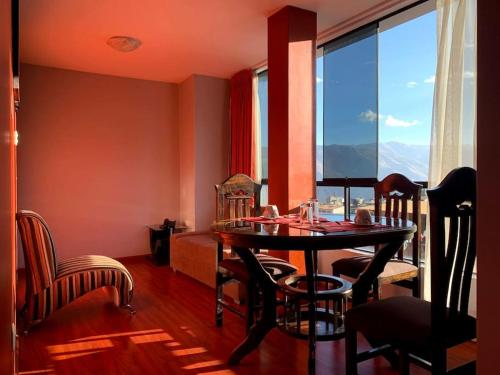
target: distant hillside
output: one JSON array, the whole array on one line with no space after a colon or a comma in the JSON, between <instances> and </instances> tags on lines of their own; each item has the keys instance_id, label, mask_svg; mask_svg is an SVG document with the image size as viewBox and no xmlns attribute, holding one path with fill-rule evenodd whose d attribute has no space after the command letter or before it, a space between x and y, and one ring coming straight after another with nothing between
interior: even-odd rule
<instances>
[{"instance_id":1,"label":"distant hillside","mask_svg":"<svg viewBox=\"0 0 500 375\"><path fill-rule=\"evenodd\" d=\"M429 146L421 145L411 145L398 142L379 143L379 149L378 174L381 179L391 173L397 172L402 174L414 181L427 181L429 157ZM329 157L335 160L343 160L343 162L332 170L333 163L325 163L331 169L324 172L328 175L335 177L343 177L347 176L356 177L363 177L371 173L375 166L376 161L373 144L366 144L353 146L337 145L330 145L325 147L325 154ZM317 146L317 180L323 179L323 146ZM263 150L262 159L266 174L267 174L267 150Z\"/></svg>"},{"instance_id":2,"label":"distant hillside","mask_svg":"<svg viewBox=\"0 0 500 375\"><path fill-rule=\"evenodd\" d=\"M378 175L382 178L391 173L397 172L402 174L415 181L426 181L428 173L429 146L421 145L410 145L397 142L379 143L379 170ZM338 145L333 146L331 145L325 147L325 155L336 160L344 160L338 167L338 170L332 162L326 164L329 170L325 170L325 174L330 176L337 177L351 176L356 177L367 176L374 168L375 159L373 144L369 145L356 145L352 146ZM318 158L317 160L318 178L321 179L323 170L323 148L318 145L317 152Z\"/></svg>"},{"instance_id":3,"label":"distant hillside","mask_svg":"<svg viewBox=\"0 0 500 375\"><path fill-rule=\"evenodd\" d=\"M416 181L427 181L428 177L429 155L429 146L425 145L410 145L397 142L389 142L379 144L379 176L385 176L394 172L398 172L406 176L411 180Z\"/></svg>"},{"instance_id":4,"label":"distant hillside","mask_svg":"<svg viewBox=\"0 0 500 375\"><path fill-rule=\"evenodd\" d=\"M377 161L376 156L376 144L361 144L359 145L328 145L323 148L324 158L323 164L325 176L332 178L357 177L372 177L376 170L376 165Z\"/></svg>"}]
</instances>

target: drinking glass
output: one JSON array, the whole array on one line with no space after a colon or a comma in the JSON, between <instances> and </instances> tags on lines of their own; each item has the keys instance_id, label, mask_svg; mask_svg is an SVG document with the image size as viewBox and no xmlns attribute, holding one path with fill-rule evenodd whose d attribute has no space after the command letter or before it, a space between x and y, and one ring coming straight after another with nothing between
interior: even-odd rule
<instances>
[{"instance_id":1,"label":"drinking glass","mask_svg":"<svg viewBox=\"0 0 500 375\"><path fill-rule=\"evenodd\" d=\"M313 208L311 204L312 203L302 203L300 206L300 219L301 223L308 223L312 224L313 222Z\"/></svg>"},{"instance_id":2,"label":"drinking glass","mask_svg":"<svg viewBox=\"0 0 500 375\"><path fill-rule=\"evenodd\" d=\"M312 221L317 223L319 220L320 215L319 214L319 204L318 200L314 198L310 198L308 201L309 205L310 204L312 211Z\"/></svg>"}]
</instances>

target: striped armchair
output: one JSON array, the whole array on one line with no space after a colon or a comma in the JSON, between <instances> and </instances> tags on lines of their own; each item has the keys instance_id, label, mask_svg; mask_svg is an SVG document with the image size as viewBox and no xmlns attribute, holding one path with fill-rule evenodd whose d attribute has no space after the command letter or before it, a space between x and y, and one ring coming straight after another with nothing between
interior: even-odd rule
<instances>
[{"instance_id":1,"label":"striped armchair","mask_svg":"<svg viewBox=\"0 0 500 375\"><path fill-rule=\"evenodd\" d=\"M47 224L41 216L34 212L22 210L16 214L26 265L26 288L27 330L31 325L40 321L84 294L101 287L110 286L115 287L115 305L128 309L131 314L136 313L130 304L133 294L133 280L131 275L128 271L120 262L105 256L89 255L58 261L54 243Z\"/></svg>"}]
</instances>

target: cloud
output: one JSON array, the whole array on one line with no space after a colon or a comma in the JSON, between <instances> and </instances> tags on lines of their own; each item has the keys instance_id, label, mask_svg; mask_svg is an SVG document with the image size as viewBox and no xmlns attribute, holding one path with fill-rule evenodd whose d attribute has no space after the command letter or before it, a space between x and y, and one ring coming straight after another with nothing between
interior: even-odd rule
<instances>
[{"instance_id":1,"label":"cloud","mask_svg":"<svg viewBox=\"0 0 500 375\"><path fill-rule=\"evenodd\" d=\"M433 75L429 77L424 80L424 83L434 84L435 82L435 75Z\"/></svg>"},{"instance_id":2,"label":"cloud","mask_svg":"<svg viewBox=\"0 0 500 375\"><path fill-rule=\"evenodd\" d=\"M414 81L411 81L409 82L405 85L409 88L413 88L417 86L418 84L418 83Z\"/></svg>"},{"instance_id":3,"label":"cloud","mask_svg":"<svg viewBox=\"0 0 500 375\"><path fill-rule=\"evenodd\" d=\"M359 116L360 117L362 121L369 122L373 122L377 120L377 114L373 111L370 109L368 110L360 113Z\"/></svg>"},{"instance_id":4,"label":"cloud","mask_svg":"<svg viewBox=\"0 0 500 375\"><path fill-rule=\"evenodd\" d=\"M417 120L407 121L399 119L396 118L391 115L388 115L385 122L386 125L392 127L409 127L417 125L419 123Z\"/></svg>"}]
</instances>

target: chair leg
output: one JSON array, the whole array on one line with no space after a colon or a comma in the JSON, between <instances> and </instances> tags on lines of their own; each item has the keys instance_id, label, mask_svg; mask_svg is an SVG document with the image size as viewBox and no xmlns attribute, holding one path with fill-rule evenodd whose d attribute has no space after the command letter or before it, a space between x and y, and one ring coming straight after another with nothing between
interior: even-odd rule
<instances>
[{"instance_id":1,"label":"chair leg","mask_svg":"<svg viewBox=\"0 0 500 375\"><path fill-rule=\"evenodd\" d=\"M446 349L444 348L433 348L431 359L432 366L431 373L433 375L439 375L446 374L447 370L447 358Z\"/></svg>"},{"instance_id":2,"label":"chair leg","mask_svg":"<svg viewBox=\"0 0 500 375\"><path fill-rule=\"evenodd\" d=\"M378 280L379 279L376 279L373 284L373 295L375 300L380 300L381 298L382 293L382 289L380 284Z\"/></svg>"},{"instance_id":3,"label":"chair leg","mask_svg":"<svg viewBox=\"0 0 500 375\"><path fill-rule=\"evenodd\" d=\"M412 288L412 293L413 297L420 298L420 279L417 277L412 280L413 285Z\"/></svg>"},{"instance_id":4,"label":"chair leg","mask_svg":"<svg viewBox=\"0 0 500 375\"><path fill-rule=\"evenodd\" d=\"M217 271L216 277L215 308L215 323L217 327L222 327L223 323L223 306L220 301L222 300L223 296L223 284L221 279L222 275L218 272Z\"/></svg>"},{"instance_id":5,"label":"chair leg","mask_svg":"<svg viewBox=\"0 0 500 375\"><path fill-rule=\"evenodd\" d=\"M350 329L346 329L345 344L345 353L346 375L357 375L357 331Z\"/></svg>"},{"instance_id":6,"label":"chair leg","mask_svg":"<svg viewBox=\"0 0 500 375\"><path fill-rule=\"evenodd\" d=\"M409 366L410 362L409 361L409 357L408 353L402 350L399 350L399 371L400 375L408 375L410 374L409 370Z\"/></svg>"}]
</instances>

